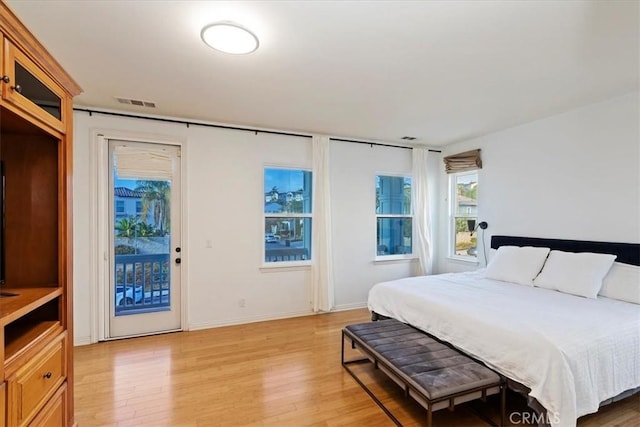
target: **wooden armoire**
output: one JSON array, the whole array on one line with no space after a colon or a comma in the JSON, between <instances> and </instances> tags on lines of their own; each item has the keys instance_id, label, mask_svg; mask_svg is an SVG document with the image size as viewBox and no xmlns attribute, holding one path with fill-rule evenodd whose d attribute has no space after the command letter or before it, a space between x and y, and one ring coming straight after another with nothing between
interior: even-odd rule
<instances>
[{"instance_id":1,"label":"wooden armoire","mask_svg":"<svg viewBox=\"0 0 640 427\"><path fill-rule=\"evenodd\" d=\"M72 98L81 92L80 88L4 3L0 3L0 162L3 181L0 250L0 333L2 345L0 349L0 420L7 426L69 426L74 424L73 390L72 219Z\"/></svg>"}]
</instances>

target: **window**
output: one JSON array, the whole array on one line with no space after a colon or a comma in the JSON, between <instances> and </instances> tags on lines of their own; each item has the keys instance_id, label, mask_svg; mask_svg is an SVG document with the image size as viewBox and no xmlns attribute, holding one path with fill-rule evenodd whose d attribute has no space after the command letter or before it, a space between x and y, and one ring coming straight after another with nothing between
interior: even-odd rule
<instances>
[{"instance_id":1,"label":"window","mask_svg":"<svg viewBox=\"0 0 640 427\"><path fill-rule=\"evenodd\" d=\"M136 201L136 215L141 215L142 211L142 201Z\"/></svg>"},{"instance_id":2,"label":"window","mask_svg":"<svg viewBox=\"0 0 640 427\"><path fill-rule=\"evenodd\" d=\"M377 175L376 180L376 200L377 256L383 256L400 255L405 256L413 253L412 243L413 239L412 230L411 183L411 178L402 176L387 176Z\"/></svg>"},{"instance_id":3,"label":"window","mask_svg":"<svg viewBox=\"0 0 640 427\"><path fill-rule=\"evenodd\" d=\"M264 168L264 259L265 263L300 262L311 260L312 195L312 171L297 169L271 168Z\"/></svg>"},{"instance_id":4,"label":"window","mask_svg":"<svg viewBox=\"0 0 640 427\"><path fill-rule=\"evenodd\" d=\"M477 213L478 205L477 201L478 183L478 175L477 171L450 174L450 179L451 203L450 210L451 248L450 255L456 257L460 257L477 260L477 237L476 233Z\"/></svg>"},{"instance_id":5,"label":"window","mask_svg":"<svg viewBox=\"0 0 640 427\"><path fill-rule=\"evenodd\" d=\"M116 216L120 216L125 214L125 201L123 200L116 200L116 207L115 205L116 211Z\"/></svg>"}]
</instances>

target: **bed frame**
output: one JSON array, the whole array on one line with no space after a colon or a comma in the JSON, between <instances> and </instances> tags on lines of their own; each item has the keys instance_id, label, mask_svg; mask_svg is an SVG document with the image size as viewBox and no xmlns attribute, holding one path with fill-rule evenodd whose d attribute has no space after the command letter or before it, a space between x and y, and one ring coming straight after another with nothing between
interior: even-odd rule
<instances>
[{"instance_id":1,"label":"bed frame","mask_svg":"<svg viewBox=\"0 0 640 427\"><path fill-rule=\"evenodd\" d=\"M640 266L640 244L634 243L621 243L554 239L525 237L494 235L491 239L491 249L497 249L501 246L524 246L547 247L553 250L559 250L569 252L588 252L618 255L616 261L622 263Z\"/></svg>"}]
</instances>

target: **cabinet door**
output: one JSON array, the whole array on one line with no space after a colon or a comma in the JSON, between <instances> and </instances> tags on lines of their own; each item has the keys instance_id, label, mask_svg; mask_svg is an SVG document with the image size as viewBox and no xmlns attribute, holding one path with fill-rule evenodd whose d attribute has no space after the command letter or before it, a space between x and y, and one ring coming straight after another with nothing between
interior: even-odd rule
<instances>
[{"instance_id":1,"label":"cabinet door","mask_svg":"<svg viewBox=\"0 0 640 427\"><path fill-rule=\"evenodd\" d=\"M2 97L11 104L50 127L60 132L65 132L64 124L66 119L66 107L65 103L69 101L61 87L57 84L20 50L5 38L4 43L4 75L6 79L2 89Z\"/></svg>"}]
</instances>

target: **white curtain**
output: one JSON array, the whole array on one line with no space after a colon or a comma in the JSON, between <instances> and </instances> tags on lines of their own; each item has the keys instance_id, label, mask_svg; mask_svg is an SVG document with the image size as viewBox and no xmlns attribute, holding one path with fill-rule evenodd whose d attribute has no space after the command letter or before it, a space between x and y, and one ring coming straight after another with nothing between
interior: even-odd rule
<instances>
[{"instance_id":1,"label":"white curtain","mask_svg":"<svg viewBox=\"0 0 640 427\"><path fill-rule=\"evenodd\" d=\"M414 245L414 251L418 255L419 263L419 268L418 275L424 275L431 274L432 270L431 227L431 222L429 208L429 197L427 171L427 162L429 153L428 149L421 147L414 147L412 151L413 157L412 171L413 189L412 199L413 207L416 241Z\"/></svg>"},{"instance_id":2,"label":"white curtain","mask_svg":"<svg viewBox=\"0 0 640 427\"><path fill-rule=\"evenodd\" d=\"M157 148L152 144L147 144L143 147L138 147L134 143L126 145L114 145L114 157L115 165L119 178L126 179L145 179L171 180L173 176L173 157L161 146L157 144ZM125 144L128 142L121 141Z\"/></svg>"},{"instance_id":3,"label":"white curtain","mask_svg":"<svg viewBox=\"0 0 640 427\"><path fill-rule=\"evenodd\" d=\"M312 140L313 152L313 190L314 198L312 232L312 264L311 271L313 312L330 311L334 305L334 291L331 240L330 172L329 165L329 137L313 136Z\"/></svg>"}]
</instances>

